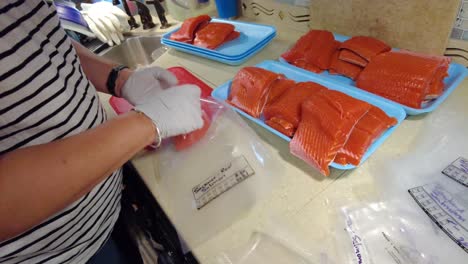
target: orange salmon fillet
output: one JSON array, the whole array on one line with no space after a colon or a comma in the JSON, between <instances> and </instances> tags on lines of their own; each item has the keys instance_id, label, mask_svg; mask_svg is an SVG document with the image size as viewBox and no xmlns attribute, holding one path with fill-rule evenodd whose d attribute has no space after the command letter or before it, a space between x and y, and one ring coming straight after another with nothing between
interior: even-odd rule
<instances>
[{"instance_id":1,"label":"orange salmon fillet","mask_svg":"<svg viewBox=\"0 0 468 264\"><path fill-rule=\"evenodd\" d=\"M391 47L382 41L372 37L364 36L355 36L345 41L341 44L340 49L346 49L351 51L355 53L367 61L369 61L375 56L381 53L386 52L391 50Z\"/></svg>"},{"instance_id":2,"label":"orange salmon fillet","mask_svg":"<svg viewBox=\"0 0 468 264\"><path fill-rule=\"evenodd\" d=\"M378 138L389 128L395 125L398 121L394 118L389 116L378 107L372 106L370 110L358 121L350 135L348 140L344 146L339 150L334 160L334 162L344 165L351 164L357 166L359 165L362 158L369 147Z\"/></svg>"},{"instance_id":3,"label":"orange salmon fillet","mask_svg":"<svg viewBox=\"0 0 468 264\"><path fill-rule=\"evenodd\" d=\"M267 101L270 87L273 82L281 76L281 75L272 72L258 67L244 67L236 74L232 82L229 95L227 101L230 104L242 110L252 116L258 118L260 115Z\"/></svg>"},{"instance_id":4,"label":"orange salmon fillet","mask_svg":"<svg viewBox=\"0 0 468 264\"><path fill-rule=\"evenodd\" d=\"M263 114L268 125L274 123L273 126L282 126L284 129L278 129L280 132L287 131L286 135L291 136L298 126L301 119L301 104L308 98L326 88L316 83L310 82L301 82L296 84L293 88L289 89L285 92L273 103L265 107Z\"/></svg>"},{"instance_id":5,"label":"orange salmon fillet","mask_svg":"<svg viewBox=\"0 0 468 264\"><path fill-rule=\"evenodd\" d=\"M170 39L173 40L188 43L192 43L195 36L195 32L200 28L208 24L211 19L211 17L207 15L201 15L199 16L190 18L185 20L179 30L171 34Z\"/></svg>"},{"instance_id":6,"label":"orange salmon fillet","mask_svg":"<svg viewBox=\"0 0 468 264\"><path fill-rule=\"evenodd\" d=\"M346 49L342 49L339 53L339 59L346 62L362 67L365 67L368 63L369 62L357 54L352 51Z\"/></svg>"},{"instance_id":7,"label":"orange salmon fillet","mask_svg":"<svg viewBox=\"0 0 468 264\"><path fill-rule=\"evenodd\" d=\"M266 106L270 105L276 101L284 92L294 86L297 83L293 80L284 78L279 78L273 82L270 88L268 99L266 105Z\"/></svg>"},{"instance_id":8,"label":"orange salmon fillet","mask_svg":"<svg viewBox=\"0 0 468 264\"><path fill-rule=\"evenodd\" d=\"M325 70L329 68L333 52L338 48L333 35L331 32L323 30L311 30L301 37L290 50L281 55L289 63L308 70L312 69L312 71L317 72L317 68L321 70Z\"/></svg>"},{"instance_id":9,"label":"orange salmon fillet","mask_svg":"<svg viewBox=\"0 0 468 264\"><path fill-rule=\"evenodd\" d=\"M339 60L339 56L340 52L338 50L333 54L329 72L332 74L340 74L348 77L354 80L355 80L362 70L362 67L359 66L340 59Z\"/></svg>"},{"instance_id":10,"label":"orange salmon fillet","mask_svg":"<svg viewBox=\"0 0 468 264\"><path fill-rule=\"evenodd\" d=\"M328 167L335 157L338 152L345 144L355 125L369 110L371 106L367 103L356 99L340 92L332 90L323 90L305 101L302 105L302 118L298 128L293 138L290 143L290 150L292 154L300 158L315 168L324 175L328 176L330 172Z\"/></svg>"},{"instance_id":11,"label":"orange salmon fillet","mask_svg":"<svg viewBox=\"0 0 468 264\"><path fill-rule=\"evenodd\" d=\"M387 52L374 57L365 69L360 74L356 82L356 86L360 88L413 108L420 108L430 90L431 85L434 81L438 69L440 65L439 61L415 53L403 52Z\"/></svg>"},{"instance_id":12,"label":"orange salmon fillet","mask_svg":"<svg viewBox=\"0 0 468 264\"><path fill-rule=\"evenodd\" d=\"M194 45L210 49L214 49L218 47L223 44L226 40L236 36L229 36L234 31L235 27L231 24L214 22L211 22L195 33Z\"/></svg>"}]
</instances>

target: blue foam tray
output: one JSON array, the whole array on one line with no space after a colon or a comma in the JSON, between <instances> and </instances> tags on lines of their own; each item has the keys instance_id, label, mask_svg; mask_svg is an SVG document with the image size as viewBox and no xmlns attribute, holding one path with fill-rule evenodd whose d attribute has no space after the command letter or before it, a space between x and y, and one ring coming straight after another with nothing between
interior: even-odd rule
<instances>
[{"instance_id":1,"label":"blue foam tray","mask_svg":"<svg viewBox=\"0 0 468 264\"><path fill-rule=\"evenodd\" d=\"M208 49L185 43L174 41L170 39L170 35L180 29L178 28L163 35L161 41L164 40L165 43L176 43L182 47L189 48L199 51L204 51L214 55L219 55L231 57L240 57L251 51L260 43L277 33L275 27L264 25L251 23L235 21L219 19L213 19L210 21L215 22L228 23L235 26L235 30L240 32L240 36L236 39L226 43L214 50Z\"/></svg>"},{"instance_id":2,"label":"blue foam tray","mask_svg":"<svg viewBox=\"0 0 468 264\"><path fill-rule=\"evenodd\" d=\"M348 89L339 83L329 80L318 75L315 76L303 71L298 71L296 67L274 61L265 61L255 66L262 68L278 73L282 73L287 77L298 82L308 81L312 81L334 90L340 91L353 97L367 102L382 109L386 114L397 119L398 123L380 136L368 149L361 161L361 164L386 140L401 123L405 119L406 114L402 107L386 101L387 100L382 100L378 97L360 90ZM289 142L292 139L288 137L267 125L264 121L263 116L260 118L255 118L237 108L232 106L237 112L261 126L281 138ZM228 81L215 89L212 93L213 97L220 101L224 101L229 97L231 81ZM333 162L330 166L337 169L346 170L357 168L353 165L341 165Z\"/></svg>"},{"instance_id":3,"label":"blue foam tray","mask_svg":"<svg viewBox=\"0 0 468 264\"><path fill-rule=\"evenodd\" d=\"M171 43L166 43L162 40L161 39L161 43L169 47L188 53L209 59L220 62L230 65L239 65L243 63L249 59L260 51L267 45L272 41L275 36L275 33L270 39L266 39L264 42L259 44L256 48L242 56L237 58L231 59L226 58L211 54L203 53L199 51L196 51L175 45Z\"/></svg>"},{"instance_id":4,"label":"blue foam tray","mask_svg":"<svg viewBox=\"0 0 468 264\"><path fill-rule=\"evenodd\" d=\"M273 33L273 34L264 40L260 42L256 45L249 51L241 56L237 56L233 57L228 56L220 55L211 51L202 50L191 47L187 47L177 42L167 42L166 40L162 39L161 38L161 43L170 47L179 48L179 50L187 51L191 51L201 55L205 55L224 59L229 60L238 60L242 59L259 50L260 50L273 39L276 35L276 33Z\"/></svg>"},{"instance_id":5,"label":"blue foam tray","mask_svg":"<svg viewBox=\"0 0 468 264\"><path fill-rule=\"evenodd\" d=\"M434 111L455 89L468 75L468 69L462 65L455 63L451 63L448 70L449 75L444 80L445 89L443 94L436 99L428 103L421 109L410 107L371 93L358 88L352 79L339 75L333 75L326 71L319 74L308 71L290 64L280 56L279 61L292 67L303 73L328 79L336 83L342 84L344 88L356 90L360 91L387 101L403 108L408 115L418 115ZM350 37L337 34L334 34L336 40L342 42L350 38ZM393 48L394 51L399 49Z\"/></svg>"}]
</instances>

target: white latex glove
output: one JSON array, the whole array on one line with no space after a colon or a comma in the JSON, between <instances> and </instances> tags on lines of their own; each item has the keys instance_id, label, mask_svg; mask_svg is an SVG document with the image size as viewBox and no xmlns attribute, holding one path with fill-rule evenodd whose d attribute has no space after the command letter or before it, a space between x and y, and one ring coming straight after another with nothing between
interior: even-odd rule
<instances>
[{"instance_id":1,"label":"white latex glove","mask_svg":"<svg viewBox=\"0 0 468 264\"><path fill-rule=\"evenodd\" d=\"M170 72L165 69L155 66L152 67L140 68L134 71L127 80L121 90L121 96L131 103L131 104L135 105L139 102L143 102L146 98L150 98L157 94L163 90L173 86L177 85L178 81L176 77Z\"/></svg>"},{"instance_id":2,"label":"white latex glove","mask_svg":"<svg viewBox=\"0 0 468 264\"><path fill-rule=\"evenodd\" d=\"M108 2L99 2L92 4L81 4L83 11L81 12L90 29L96 36L99 40L113 47L114 43L119 44L124 40L123 33L130 30L130 28L127 21L129 17L125 12Z\"/></svg>"},{"instance_id":3,"label":"white latex glove","mask_svg":"<svg viewBox=\"0 0 468 264\"><path fill-rule=\"evenodd\" d=\"M203 123L200 100L201 91L196 85L182 85L180 86L176 86L163 90L149 98L145 99L142 103L137 102L135 105L135 109L142 112L152 119L152 120L159 130L161 139L191 132L202 127Z\"/></svg>"}]
</instances>

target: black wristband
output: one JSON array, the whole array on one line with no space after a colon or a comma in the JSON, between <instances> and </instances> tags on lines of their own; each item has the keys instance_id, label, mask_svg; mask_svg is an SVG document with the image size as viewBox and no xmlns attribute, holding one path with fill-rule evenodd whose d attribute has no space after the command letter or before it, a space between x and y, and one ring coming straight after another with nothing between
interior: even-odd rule
<instances>
[{"instance_id":1,"label":"black wristband","mask_svg":"<svg viewBox=\"0 0 468 264\"><path fill-rule=\"evenodd\" d=\"M118 77L120 71L129 67L122 65L120 65L113 68L112 69L108 76L107 83L106 82L107 88L108 90L111 95L116 96L115 89L116 81Z\"/></svg>"}]
</instances>

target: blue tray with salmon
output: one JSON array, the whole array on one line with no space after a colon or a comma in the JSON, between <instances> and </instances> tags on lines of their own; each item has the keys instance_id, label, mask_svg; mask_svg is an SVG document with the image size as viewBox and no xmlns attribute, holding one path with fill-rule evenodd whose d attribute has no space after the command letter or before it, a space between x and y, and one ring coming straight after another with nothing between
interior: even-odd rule
<instances>
[{"instance_id":1,"label":"blue tray with salmon","mask_svg":"<svg viewBox=\"0 0 468 264\"><path fill-rule=\"evenodd\" d=\"M275 61L265 61L253 67L246 67L240 70L233 79L216 88L212 93L213 97L221 101L227 101L239 113L274 134L290 143L291 153L307 162L327 176L329 172L328 167L344 170L352 169L365 162L394 131L405 118L406 114L402 107L381 99L377 96L358 90L351 90L339 83L317 75L313 75L289 65ZM385 119L389 123L381 122L376 119ZM375 113L379 118L375 119L371 113ZM320 138L319 142L314 142L314 138ZM371 130L365 120L373 127ZM308 137L315 134L317 137Z\"/></svg>"},{"instance_id":2,"label":"blue tray with salmon","mask_svg":"<svg viewBox=\"0 0 468 264\"><path fill-rule=\"evenodd\" d=\"M202 15L190 18L183 22L182 26L174 30L163 35L161 39L161 43L167 46L192 54L214 60L233 65L238 65L253 56L271 42L276 35L276 28L266 25L243 22L219 19L213 19L206 15Z\"/></svg>"},{"instance_id":3,"label":"blue tray with salmon","mask_svg":"<svg viewBox=\"0 0 468 264\"><path fill-rule=\"evenodd\" d=\"M284 52L278 60L282 63L291 65L301 72L329 80L336 83L342 84L344 88L352 90L359 90L369 94L376 95L402 107L408 115L417 115L434 111L456 88L465 78L468 74L467 68L457 63L451 63L449 58L442 56L430 55L392 48L382 41L375 38L364 36L349 37L322 30L311 30L300 38L289 50Z\"/></svg>"}]
</instances>

